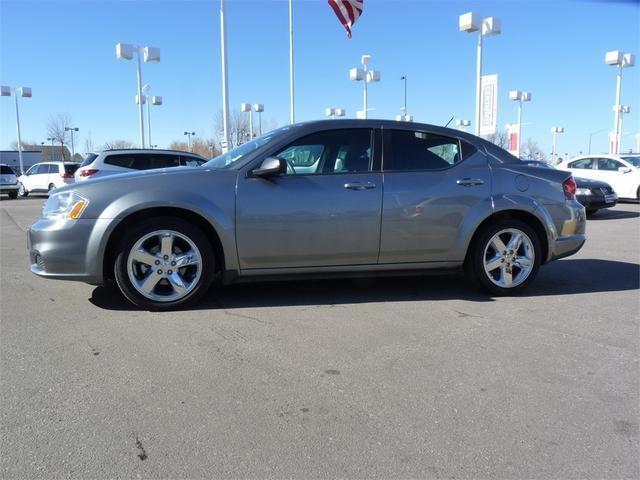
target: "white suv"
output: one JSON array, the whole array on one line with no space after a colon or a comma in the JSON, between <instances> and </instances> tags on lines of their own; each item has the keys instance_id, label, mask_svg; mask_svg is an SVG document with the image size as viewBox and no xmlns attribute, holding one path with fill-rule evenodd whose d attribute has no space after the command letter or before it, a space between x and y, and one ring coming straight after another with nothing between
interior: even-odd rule
<instances>
[{"instance_id":1,"label":"white suv","mask_svg":"<svg viewBox=\"0 0 640 480\"><path fill-rule=\"evenodd\" d=\"M15 173L12 168L5 164L0 164L0 194L8 194L9 198L13 199L17 198L18 192L18 184L17 177Z\"/></svg>"},{"instance_id":2,"label":"white suv","mask_svg":"<svg viewBox=\"0 0 640 480\"><path fill-rule=\"evenodd\" d=\"M47 193L51 190L69 184L74 183L74 172L80 167L78 163L54 161L55 162L45 162L35 164L22 175L18 179L18 187L20 196L26 196L30 193Z\"/></svg>"},{"instance_id":3,"label":"white suv","mask_svg":"<svg viewBox=\"0 0 640 480\"><path fill-rule=\"evenodd\" d=\"M209 160L196 154L182 151L147 149L125 149L123 150L106 150L100 153L92 153L87 155L75 174L76 182L121 173L131 172L137 170L144 170L184 166L199 166Z\"/></svg>"}]
</instances>

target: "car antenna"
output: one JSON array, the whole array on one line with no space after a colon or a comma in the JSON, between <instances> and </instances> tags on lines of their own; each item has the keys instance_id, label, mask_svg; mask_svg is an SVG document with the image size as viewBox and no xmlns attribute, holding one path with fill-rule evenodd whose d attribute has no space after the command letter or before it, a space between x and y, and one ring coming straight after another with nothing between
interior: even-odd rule
<instances>
[{"instance_id":1,"label":"car antenna","mask_svg":"<svg viewBox=\"0 0 640 480\"><path fill-rule=\"evenodd\" d=\"M449 127L448 126L454 118L454 117L453 115L447 123L446 123L444 127L447 128L445 127Z\"/></svg>"}]
</instances>

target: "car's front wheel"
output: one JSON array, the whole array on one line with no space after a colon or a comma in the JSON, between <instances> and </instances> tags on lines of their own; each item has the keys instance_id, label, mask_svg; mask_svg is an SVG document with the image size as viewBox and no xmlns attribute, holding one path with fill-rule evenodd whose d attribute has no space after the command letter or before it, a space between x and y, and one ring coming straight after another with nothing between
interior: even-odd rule
<instances>
[{"instance_id":1,"label":"car's front wheel","mask_svg":"<svg viewBox=\"0 0 640 480\"><path fill-rule=\"evenodd\" d=\"M467 261L467 269L476 285L486 292L495 295L512 295L527 287L537 274L541 261L541 252L540 241L534 230L524 222L513 219L501 221L483 228L476 237L470 249Z\"/></svg>"},{"instance_id":2,"label":"car's front wheel","mask_svg":"<svg viewBox=\"0 0 640 480\"><path fill-rule=\"evenodd\" d=\"M18 195L18 192L16 191L10 191L8 194L9 198L12 199L16 199Z\"/></svg>"},{"instance_id":3,"label":"car's front wheel","mask_svg":"<svg viewBox=\"0 0 640 480\"><path fill-rule=\"evenodd\" d=\"M126 236L117 247L114 269L116 283L125 297L137 306L153 310L165 310L185 307L196 302L210 287L214 272L214 254L211 245L201 230L189 222L174 217L158 217L145 220L138 226L128 231Z\"/></svg>"},{"instance_id":4,"label":"car's front wheel","mask_svg":"<svg viewBox=\"0 0 640 480\"><path fill-rule=\"evenodd\" d=\"M22 197L27 197L29 192L26 189L22 183L19 183L18 186L18 194Z\"/></svg>"}]
</instances>

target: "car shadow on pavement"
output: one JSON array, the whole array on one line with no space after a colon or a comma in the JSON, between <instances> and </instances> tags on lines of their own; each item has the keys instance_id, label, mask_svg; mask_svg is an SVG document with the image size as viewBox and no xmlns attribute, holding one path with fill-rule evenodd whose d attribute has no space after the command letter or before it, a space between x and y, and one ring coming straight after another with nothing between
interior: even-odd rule
<instances>
[{"instance_id":1,"label":"car shadow on pavement","mask_svg":"<svg viewBox=\"0 0 640 480\"><path fill-rule=\"evenodd\" d=\"M475 302L490 302L496 299L476 291L462 275L438 276L387 277L363 279L344 279L245 283L213 288L209 294L190 310L200 310L289 306L354 304L363 303L420 301L459 300ZM533 284L521 296L528 297L633 290L640 288L640 265L631 263L592 259L567 259L543 266ZM93 290L90 302L101 309L131 311L139 309L128 302L113 288L98 287Z\"/></svg>"},{"instance_id":2,"label":"car shadow on pavement","mask_svg":"<svg viewBox=\"0 0 640 480\"><path fill-rule=\"evenodd\" d=\"M611 210L603 209L596 212L588 216L588 220L604 220L625 219L636 218L640 217L640 212L636 211L618 210Z\"/></svg>"}]
</instances>

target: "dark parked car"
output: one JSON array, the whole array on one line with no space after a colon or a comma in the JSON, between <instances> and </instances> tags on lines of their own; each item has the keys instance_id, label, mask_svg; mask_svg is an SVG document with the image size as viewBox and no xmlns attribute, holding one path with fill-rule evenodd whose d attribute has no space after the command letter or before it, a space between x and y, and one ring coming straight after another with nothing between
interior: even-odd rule
<instances>
[{"instance_id":1,"label":"dark parked car","mask_svg":"<svg viewBox=\"0 0 640 480\"><path fill-rule=\"evenodd\" d=\"M197 167L169 168L100 178L55 190L43 208L42 218L29 228L28 241L32 272L40 276L101 284L113 278L124 296L138 306L153 309L181 308L203 296L215 280L225 283L269 277L281 278L461 269L482 289L493 295L516 294L532 282L541 264L576 253L585 242L585 209L575 199L576 184L569 172L531 167L491 143L465 132L423 124L373 120L331 120L284 126Z\"/></svg>"},{"instance_id":2,"label":"dark parked car","mask_svg":"<svg viewBox=\"0 0 640 480\"><path fill-rule=\"evenodd\" d=\"M574 177L577 186L576 193L576 199L585 207L587 215L591 215L600 209L614 207L617 203L618 197L616 193L610 185L603 181L578 177ZM529 160L523 160L526 164L533 166L553 169L556 168L546 162Z\"/></svg>"}]
</instances>

